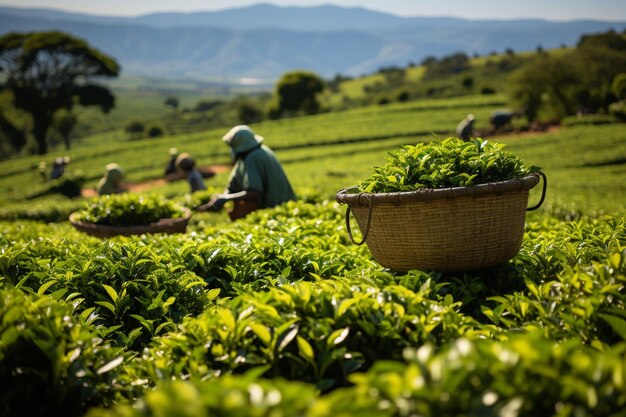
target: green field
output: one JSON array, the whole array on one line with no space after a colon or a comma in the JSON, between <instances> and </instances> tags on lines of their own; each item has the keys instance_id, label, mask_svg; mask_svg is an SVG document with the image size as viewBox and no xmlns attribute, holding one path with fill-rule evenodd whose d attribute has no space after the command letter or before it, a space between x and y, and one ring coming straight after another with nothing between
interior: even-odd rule
<instances>
[{"instance_id":1,"label":"green field","mask_svg":"<svg viewBox=\"0 0 626 417\"><path fill-rule=\"evenodd\" d=\"M398 146L448 137L466 113L476 113L478 130L486 128L489 113L505 104L502 96L492 95L398 103L261 123L251 126L276 153L301 199L230 223L225 213L194 213L186 233L98 239L74 230L66 218L85 204L87 198L70 199L57 194L34 197L51 186L37 175L38 156L3 161L0 181L0 415L54 415L102 417L235 415L240 416L619 416L626 407L626 181L626 131L623 124L579 125L538 132L488 137L531 165L540 166L548 179L546 202L538 211L528 212L521 251L507 264L486 270L444 274L436 271L392 272L375 263L367 247L350 244L342 206L333 202L336 191L364 180ZM110 161L124 166L129 182L142 183L161 178L171 145L194 155L201 166L229 163L228 149L220 139L230 126L210 131L130 142L119 129L86 138L72 149L68 175L79 170L92 188ZM159 184L146 190L191 207L225 186L227 172L207 180L208 193L190 196L186 182ZM530 201L539 200L539 187L531 191Z\"/></svg>"},{"instance_id":2,"label":"green field","mask_svg":"<svg viewBox=\"0 0 626 417\"><path fill-rule=\"evenodd\" d=\"M471 96L463 98L429 100L370 107L297 118L263 122L252 126L277 153L295 186L314 189L325 198L332 199L336 190L354 184L367 176L375 165L384 163L387 152L401 145L430 140L434 137L444 138L453 134L457 122L469 112L477 115L477 130L486 129L489 112L503 106L503 98L496 96ZM625 154L624 128L619 123L599 126L580 126L564 127L552 132L514 136L486 137L491 141L505 143L511 151L519 154L528 164L543 167L550 181L547 206L587 213L622 212L626 199L623 181L624 165L619 156ZM72 160L68 172L79 171L87 178L86 187L93 187L101 176L107 163L116 162L126 170L128 182L142 182L160 178L168 157L168 149L173 146L194 156L200 165L225 164L229 162L228 149L220 139L229 127L215 130L153 139L131 140L119 130L87 137L68 154ZM31 156L2 162L3 173L0 177L0 202L5 212L19 211L21 207L45 206L48 196L25 201L26 197L46 189L51 183L41 181L37 169L41 157ZM185 194L187 184L175 183L167 186L164 192L170 196ZM223 186L225 174L220 174L208 183L218 188ZM76 206L77 201L62 199L62 205Z\"/></svg>"}]
</instances>

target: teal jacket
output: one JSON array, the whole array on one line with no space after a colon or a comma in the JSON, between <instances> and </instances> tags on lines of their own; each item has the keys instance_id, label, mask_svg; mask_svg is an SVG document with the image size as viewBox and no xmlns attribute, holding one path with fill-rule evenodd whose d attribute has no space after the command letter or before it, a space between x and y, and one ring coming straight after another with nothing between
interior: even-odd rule
<instances>
[{"instance_id":1,"label":"teal jacket","mask_svg":"<svg viewBox=\"0 0 626 417\"><path fill-rule=\"evenodd\" d=\"M229 193L234 193L246 190L257 190L260 194L259 208L267 208L275 206L291 200L295 200L295 195L291 185L281 165L269 147L256 143L255 147L246 151L237 154L237 160L230 174L228 189Z\"/></svg>"}]
</instances>

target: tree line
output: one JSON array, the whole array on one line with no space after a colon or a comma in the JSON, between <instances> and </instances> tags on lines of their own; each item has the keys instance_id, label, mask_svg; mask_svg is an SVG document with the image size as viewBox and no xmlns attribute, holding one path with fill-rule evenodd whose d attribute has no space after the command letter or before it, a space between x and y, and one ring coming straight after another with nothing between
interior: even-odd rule
<instances>
[{"instance_id":1,"label":"tree line","mask_svg":"<svg viewBox=\"0 0 626 417\"><path fill-rule=\"evenodd\" d=\"M612 104L626 100L626 32L620 33L609 31L605 33L582 36L575 48L555 54L538 53L519 70L511 79L511 95L512 103L523 111L529 122L539 121L557 121L566 116L582 113L609 113Z\"/></svg>"}]
</instances>

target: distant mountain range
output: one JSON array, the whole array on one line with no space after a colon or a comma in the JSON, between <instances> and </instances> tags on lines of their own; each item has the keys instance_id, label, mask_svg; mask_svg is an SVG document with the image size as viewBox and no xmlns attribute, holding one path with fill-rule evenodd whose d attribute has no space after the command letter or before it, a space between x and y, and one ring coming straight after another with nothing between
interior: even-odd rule
<instances>
[{"instance_id":1,"label":"distant mountain range","mask_svg":"<svg viewBox=\"0 0 626 417\"><path fill-rule=\"evenodd\" d=\"M85 39L92 45L117 59L125 73L152 77L185 79L234 81L244 79L257 79L271 82L288 70L307 69L326 77L342 74L355 76L376 71L382 67L407 65L420 62L427 56L441 57L456 52L482 55L511 48L515 51L532 50L538 47L549 48L575 44L582 34L626 29L626 22L583 20L560 22L541 20L468 20L453 18L401 17L360 8L349 8L333 6L305 7L280 7L267 4L211 12L179 13L158 13L132 17L99 16L64 12L56 10L0 7L0 34L15 31L63 30Z\"/></svg>"}]
</instances>

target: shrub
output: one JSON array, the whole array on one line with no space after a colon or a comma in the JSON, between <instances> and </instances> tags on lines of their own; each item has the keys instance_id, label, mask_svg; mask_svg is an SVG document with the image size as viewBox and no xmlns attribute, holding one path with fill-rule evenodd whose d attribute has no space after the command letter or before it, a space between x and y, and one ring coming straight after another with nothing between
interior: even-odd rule
<instances>
[{"instance_id":1,"label":"shrub","mask_svg":"<svg viewBox=\"0 0 626 417\"><path fill-rule=\"evenodd\" d=\"M60 194L70 198L73 198L81 196L82 188L86 180L83 173L80 171L76 171L73 173L69 173L65 174L60 178L51 181L45 189L33 193L28 196L29 200L51 194Z\"/></svg>"},{"instance_id":2,"label":"shrub","mask_svg":"<svg viewBox=\"0 0 626 417\"><path fill-rule=\"evenodd\" d=\"M397 99L397 101L400 102L404 102L408 101L410 97L410 93L407 91L402 91L398 94Z\"/></svg>"},{"instance_id":3,"label":"shrub","mask_svg":"<svg viewBox=\"0 0 626 417\"><path fill-rule=\"evenodd\" d=\"M513 336L506 342L460 339L441 351L430 345L405 351L405 363L383 362L367 373L351 377L356 386L350 389L337 391L322 399L327 415L353 415L449 417L458 416L598 416L620 415L626 406L626 391L624 383L625 362L620 348L601 352L582 347L574 340L563 343L554 343L531 334Z\"/></svg>"},{"instance_id":4,"label":"shrub","mask_svg":"<svg viewBox=\"0 0 626 417\"><path fill-rule=\"evenodd\" d=\"M277 379L270 381L257 379L252 375L244 377L225 376L218 379L204 381L195 380L189 381L175 381L161 384L156 390L147 394L137 406L121 405L109 410L103 408L91 410L87 417L132 417L165 416L194 417L217 416L255 417L266 416L280 417L295 416L304 416L306 411L317 396L315 388L311 385Z\"/></svg>"},{"instance_id":5,"label":"shrub","mask_svg":"<svg viewBox=\"0 0 626 417\"><path fill-rule=\"evenodd\" d=\"M35 294L26 294L15 288L0 289L0 415L50 415L81 416L90 405L110 405L116 394L117 385L111 384L122 372L122 365L127 359L122 352L107 345L85 323L82 318L74 317L70 306L60 304L49 297Z\"/></svg>"},{"instance_id":6,"label":"shrub","mask_svg":"<svg viewBox=\"0 0 626 417\"><path fill-rule=\"evenodd\" d=\"M200 378L226 372L242 373L256 366L266 366L264 376L281 377L315 383L321 390L345 385L347 376L357 370L366 369L379 359L399 359L403 348L422 344L429 341L439 345L473 330L474 321L455 312L458 306L453 303L443 304L427 299L427 292L414 292L398 285L389 285L384 288L350 281L321 280L313 283L305 282L271 288L266 293L244 294L231 301L209 309L197 318L185 321L178 330L163 336L157 345L149 349L151 360L159 370L147 379L160 375L170 378L181 372Z\"/></svg>"},{"instance_id":7,"label":"shrub","mask_svg":"<svg viewBox=\"0 0 626 417\"><path fill-rule=\"evenodd\" d=\"M175 218L182 217L185 211L183 207L159 195L141 195L128 193L122 194L107 195L92 199L83 209L77 212L76 219L83 222L111 226L124 226L147 225L165 218Z\"/></svg>"},{"instance_id":8,"label":"shrub","mask_svg":"<svg viewBox=\"0 0 626 417\"><path fill-rule=\"evenodd\" d=\"M626 121L626 100L622 100L617 102L609 104L609 113L613 115L617 118L622 121Z\"/></svg>"},{"instance_id":9,"label":"shrub","mask_svg":"<svg viewBox=\"0 0 626 417\"><path fill-rule=\"evenodd\" d=\"M162 128L158 126L151 126L148 130L147 135L148 133L148 137L153 138L159 137L163 136L164 133Z\"/></svg>"},{"instance_id":10,"label":"shrub","mask_svg":"<svg viewBox=\"0 0 626 417\"><path fill-rule=\"evenodd\" d=\"M110 241L105 245L88 241L80 243L63 239L41 239L30 242L1 242L0 272L9 284L17 285L66 301L74 306L74 314L89 317L91 323L98 326L102 337L129 350L141 350L153 337L173 328L187 315L197 315L205 309L211 300L219 295L219 290L205 292L206 282L183 266L184 257L196 247L189 242L182 247L183 254L172 253L179 247L165 246L159 250L147 245L137 238L123 242Z\"/></svg>"},{"instance_id":11,"label":"shrub","mask_svg":"<svg viewBox=\"0 0 626 417\"><path fill-rule=\"evenodd\" d=\"M130 121L124 128L126 132L132 135L140 134L143 133L145 128L143 123L139 121Z\"/></svg>"},{"instance_id":12,"label":"shrub","mask_svg":"<svg viewBox=\"0 0 626 417\"><path fill-rule=\"evenodd\" d=\"M76 172L74 173L65 175L58 180L57 179L57 183L50 187L50 192L56 192L68 197L72 198L81 196L82 188L86 180L82 172Z\"/></svg>"}]
</instances>

